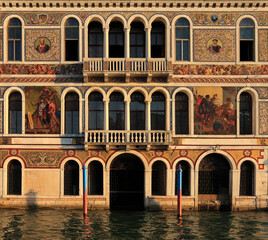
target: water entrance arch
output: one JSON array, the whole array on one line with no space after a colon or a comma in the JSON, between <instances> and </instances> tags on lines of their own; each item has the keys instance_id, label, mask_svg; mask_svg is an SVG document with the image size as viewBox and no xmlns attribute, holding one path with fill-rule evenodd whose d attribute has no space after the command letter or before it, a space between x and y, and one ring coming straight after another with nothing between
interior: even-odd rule
<instances>
[{"instance_id":1,"label":"water entrance arch","mask_svg":"<svg viewBox=\"0 0 268 240\"><path fill-rule=\"evenodd\" d=\"M145 198L144 189L144 166L140 158L132 154L121 154L114 159L111 164L110 171L110 209L112 210L131 209L135 210L140 209L144 209L144 196Z\"/></svg>"}]
</instances>

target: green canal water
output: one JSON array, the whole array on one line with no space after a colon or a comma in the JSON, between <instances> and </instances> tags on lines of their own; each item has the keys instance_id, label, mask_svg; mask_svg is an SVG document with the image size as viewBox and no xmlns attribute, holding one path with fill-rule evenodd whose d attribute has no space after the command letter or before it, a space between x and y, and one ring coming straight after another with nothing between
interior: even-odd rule
<instances>
[{"instance_id":1,"label":"green canal water","mask_svg":"<svg viewBox=\"0 0 268 240\"><path fill-rule=\"evenodd\" d=\"M252 240L259 239L268 239L268 212L185 212L181 220L178 219L175 212L158 212L136 211L127 212L123 211L114 212L108 211L89 211L88 218L84 219L82 212L77 210L6 210L0 210L0 239L44 239L48 240L53 239L101 239L105 240L116 239L138 239L204 239L208 240L229 239L248 239Z\"/></svg>"}]
</instances>

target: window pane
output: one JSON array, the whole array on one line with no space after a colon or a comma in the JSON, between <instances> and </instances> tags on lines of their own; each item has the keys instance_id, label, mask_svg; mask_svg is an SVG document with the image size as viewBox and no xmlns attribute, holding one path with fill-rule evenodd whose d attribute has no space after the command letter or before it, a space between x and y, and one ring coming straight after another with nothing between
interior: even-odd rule
<instances>
[{"instance_id":1,"label":"window pane","mask_svg":"<svg viewBox=\"0 0 268 240\"><path fill-rule=\"evenodd\" d=\"M247 19L243 19L240 24L240 26L255 26L254 21L252 19L246 18Z\"/></svg>"},{"instance_id":2,"label":"window pane","mask_svg":"<svg viewBox=\"0 0 268 240\"><path fill-rule=\"evenodd\" d=\"M189 21L185 18L181 18L176 22L176 26L190 26Z\"/></svg>"},{"instance_id":3,"label":"window pane","mask_svg":"<svg viewBox=\"0 0 268 240\"><path fill-rule=\"evenodd\" d=\"M8 41L8 60L9 60L13 61L14 59L14 41Z\"/></svg>"},{"instance_id":4,"label":"window pane","mask_svg":"<svg viewBox=\"0 0 268 240\"><path fill-rule=\"evenodd\" d=\"M21 41L15 41L15 59L16 61L20 61L21 59L21 54L22 56L21 51Z\"/></svg>"},{"instance_id":5,"label":"window pane","mask_svg":"<svg viewBox=\"0 0 268 240\"><path fill-rule=\"evenodd\" d=\"M185 61L189 61L189 41L183 41L183 60Z\"/></svg>"},{"instance_id":6,"label":"window pane","mask_svg":"<svg viewBox=\"0 0 268 240\"><path fill-rule=\"evenodd\" d=\"M182 41L178 40L177 42L176 40L176 59L177 61L181 61L182 59L181 45Z\"/></svg>"}]
</instances>

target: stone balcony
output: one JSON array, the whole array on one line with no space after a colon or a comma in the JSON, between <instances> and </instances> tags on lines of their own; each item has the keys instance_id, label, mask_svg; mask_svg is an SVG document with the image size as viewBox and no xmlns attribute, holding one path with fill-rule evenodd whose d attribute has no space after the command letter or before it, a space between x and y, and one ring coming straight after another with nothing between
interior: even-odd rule
<instances>
[{"instance_id":1,"label":"stone balcony","mask_svg":"<svg viewBox=\"0 0 268 240\"><path fill-rule=\"evenodd\" d=\"M146 82L151 82L153 77L160 77L165 78L165 82L170 82L173 73L172 66L172 62L168 61L164 58L155 59L155 58L148 59L144 58L105 58L107 59L99 58L88 58L84 60L84 68L83 70L84 82L88 82L90 77L103 77L103 82L109 82L109 77L124 77L126 82L130 82L130 77L146 77Z\"/></svg>"},{"instance_id":2,"label":"stone balcony","mask_svg":"<svg viewBox=\"0 0 268 240\"><path fill-rule=\"evenodd\" d=\"M149 150L151 146L157 146L162 147L169 148L171 141L171 131L156 130L154 131L145 130L139 131L115 130L89 130L85 132L85 149L88 149L92 145L99 145L105 146L106 150L109 150L111 146L115 146L122 145L126 147L126 149L141 147L146 147L147 150Z\"/></svg>"}]
</instances>

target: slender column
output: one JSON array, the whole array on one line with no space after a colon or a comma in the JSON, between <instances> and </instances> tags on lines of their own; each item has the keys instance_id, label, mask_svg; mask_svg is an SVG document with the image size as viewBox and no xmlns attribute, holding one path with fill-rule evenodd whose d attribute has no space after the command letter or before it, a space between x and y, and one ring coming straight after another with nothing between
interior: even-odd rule
<instances>
[{"instance_id":1,"label":"slender column","mask_svg":"<svg viewBox=\"0 0 268 240\"><path fill-rule=\"evenodd\" d=\"M124 45L125 49L125 58L129 58L130 56L130 40L129 42L130 35L129 37L130 33L130 28L126 28L124 29L125 31L125 47Z\"/></svg>"},{"instance_id":2,"label":"slender column","mask_svg":"<svg viewBox=\"0 0 268 240\"><path fill-rule=\"evenodd\" d=\"M169 59L170 59L170 27L167 26L166 29L166 58Z\"/></svg>"},{"instance_id":3,"label":"slender column","mask_svg":"<svg viewBox=\"0 0 268 240\"><path fill-rule=\"evenodd\" d=\"M125 101L125 130L129 131L130 129L130 103L129 101Z\"/></svg>"},{"instance_id":4,"label":"slender column","mask_svg":"<svg viewBox=\"0 0 268 240\"><path fill-rule=\"evenodd\" d=\"M149 59L151 58L151 28L145 28L146 32L146 58Z\"/></svg>"},{"instance_id":5,"label":"slender column","mask_svg":"<svg viewBox=\"0 0 268 240\"><path fill-rule=\"evenodd\" d=\"M104 28L103 31L104 31L103 38L103 56L104 58L108 58L109 56L109 28Z\"/></svg>"},{"instance_id":6,"label":"slender column","mask_svg":"<svg viewBox=\"0 0 268 240\"><path fill-rule=\"evenodd\" d=\"M108 101L104 101L104 130L109 130L109 101L107 100Z\"/></svg>"},{"instance_id":7,"label":"slender column","mask_svg":"<svg viewBox=\"0 0 268 240\"><path fill-rule=\"evenodd\" d=\"M147 130L151 130L151 103L152 102L148 101L146 103L146 127L145 125L146 129Z\"/></svg>"}]
</instances>

